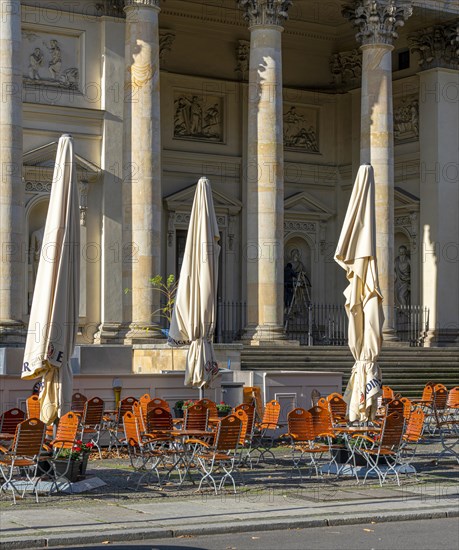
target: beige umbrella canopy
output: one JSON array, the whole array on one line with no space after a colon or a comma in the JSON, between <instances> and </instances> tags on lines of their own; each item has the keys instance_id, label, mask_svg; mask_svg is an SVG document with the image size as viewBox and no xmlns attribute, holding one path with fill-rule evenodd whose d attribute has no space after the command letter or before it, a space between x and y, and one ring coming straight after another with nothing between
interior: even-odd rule
<instances>
[{"instance_id":1,"label":"beige umbrella canopy","mask_svg":"<svg viewBox=\"0 0 459 550\"><path fill-rule=\"evenodd\" d=\"M382 378L380 369L377 362L382 343L382 327L384 319L382 308L382 297L379 287L376 255L375 188L373 168L369 165L363 165L359 169L351 196L335 254L335 261L345 270L349 284L344 293L346 299L345 306L349 321L349 331L348 338L349 346L356 362L352 370L351 376L345 392L344 399L348 403L349 421L367 421L374 418L377 408L377 398L381 394Z\"/></svg>"},{"instance_id":2,"label":"beige umbrella canopy","mask_svg":"<svg viewBox=\"0 0 459 550\"><path fill-rule=\"evenodd\" d=\"M79 205L72 137L68 135L62 135L58 144L52 187L31 310L22 371L21 379L33 379L42 377L43 387L40 394L41 410L41 420L49 424L70 409L73 386L73 376L69 361L73 352L78 324L80 250Z\"/></svg>"},{"instance_id":3,"label":"beige umbrella canopy","mask_svg":"<svg viewBox=\"0 0 459 550\"><path fill-rule=\"evenodd\" d=\"M185 385L200 388L208 387L212 379L218 372L218 366L215 357L212 342L216 317L216 297L218 277L218 260L220 251L218 226L214 208L210 182L203 176L198 182L195 193L187 236L183 262L179 278L177 292L168 336L170 345L189 345L186 364Z\"/></svg>"}]
</instances>

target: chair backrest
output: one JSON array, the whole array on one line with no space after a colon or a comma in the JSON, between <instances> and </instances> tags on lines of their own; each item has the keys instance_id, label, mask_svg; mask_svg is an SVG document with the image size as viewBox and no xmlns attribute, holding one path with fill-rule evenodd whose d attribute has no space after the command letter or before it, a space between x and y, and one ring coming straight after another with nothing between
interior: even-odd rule
<instances>
[{"instance_id":1,"label":"chair backrest","mask_svg":"<svg viewBox=\"0 0 459 550\"><path fill-rule=\"evenodd\" d=\"M246 438L247 433L248 421L248 417L245 411L240 409L240 410L235 411L234 415L238 417L241 421L241 428L239 441L239 445L244 446Z\"/></svg>"},{"instance_id":2,"label":"chair backrest","mask_svg":"<svg viewBox=\"0 0 459 550\"><path fill-rule=\"evenodd\" d=\"M36 418L30 418L18 423L15 429L15 435L11 447L11 452L18 456L32 457L40 454L42 450L46 430L46 426L43 422Z\"/></svg>"},{"instance_id":3,"label":"chair backrest","mask_svg":"<svg viewBox=\"0 0 459 550\"><path fill-rule=\"evenodd\" d=\"M337 393L332 393L327 397L328 405L332 420L334 424L342 422L346 419L347 413L347 404L344 400L342 395Z\"/></svg>"},{"instance_id":4,"label":"chair backrest","mask_svg":"<svg viewBox=\"0 0 459 550\"><path fill-rule=\"evenodd\" d=\"M412 404L410 399L406 397L401 397L400 400L403 404L403 414L406 421L408 421L410 417L411 413Z\"/></svg>"},{"instance_id":5,"label":"chair backrest","mask_svg":"<svg viewBox=\"0 0 459 550\"><path fill-rule=\"evenodd\" d=\"M448 397L448 390L443 386L444 387L439 387L435 386L433 393L433 404L434 406L437 411L442 411L445 409Z\"/></svg>"},{"instance_id":6,"label":"chair backrest","mask_svg":"<svg viewBox=\"0 0 459 550\"><path fill-rule=\"evenodd\" d=\"M140 432L143 433L145 432L145 425L144 418L140 402L136 401L135 400L132 407L132 411L137 420ZM130 411L125 411L128 412Z\"/></svg>"},{"instance_id":7,"label":"chair backrest","mask_svg":"<svg viewBox=\"0 0 459 550\"><path fill-rule=\"evenodd\" d=\"M208 417L208 409L201 405L197 403L189 407L185 410L184 421L184 430L201 430L203 431L207 429Z\"/></svg>"},{"instance_id":8,"label":"chair backrest","mask_svg":"<svg viewBox=\"0 0 459 550\"><path fill-rule=\"evenodd\" d=\"M83 426L87 427L100 426L102 422L103 418L104 410L104 402L101 398L97 397L92 398L87 400L84 407L83 412L82 418L81 422Z\"/></svg>"},{"instance_id":9,"label":"chair backrest","mask_svg":"<svg viewBox=\"0 0 459 550\"><path fill-rule=\"evenodd\" d=\"M149 408L151 408L160 407L169 411L170 413L170 406L168 402L161 398L157 397L155 397L150 400L147 404L147 413Z\"/></svg>"},{"instance_id":10,"label":"chair backrest","mask_svg":"<svg viewBox=\"0 0 459 550\"><path fill-rule=\"evenodd\" d=\"M79 426L79 417L75 412L71 411L60 417L57 428L56 433L55 441L58 449L71 449L76 439Z\"/></svg>"},{"instance_id":11,"label":"chair backrest","mask_svg":"<svg viewBox=\"0 0 459 550\"><path fill-rule=\"evenodd\" d=\"M260 419L263 417L263 408L261 394L261 388L258 386L244 386L243 391L243 403L250 404L254 404L255 408L257 414ZM250 424L250 418L249 421Z\"/></svg>"},{"instance_id":12,"label":"chair backrest","mask_svg":"<svg viewBox=\"0 0 459 550\"><path fill-rule=\"evenodd\" d=\"M132 408L134 403L137 402L137 398L130 396L129 396L120 400L118 405L117 416L117 424L121 424L122 422L123 417L126 412L132 412Z\"/></svg>"},{"instance_id":13,"label":"chair backrest","mask_svg":"<svg viewBox=\"0 0 459 550\"><path fill-rule=\"evenodd\" d=\"M404 415L404 403L399 399L394 399L390 401L389 401L386 406L386 415L388 415L394 412L398 412L403 415Z\"/></svg>"},{"instance_id":14,"label":"chair backrest","mask_svg":"<svg viewBox=\"0 0 459 550\"><path fill-rule=\"evenodd\" d=\"M86 404L87 398L87 397L82 394L78 392L74 392L72 396L71 405L71 411L79 413L83 413L85 402Z\"/></svg>"},{"instance_id":15,"label":"chair backrest","mask_svg":"<svg viewBox=\"0 0 459 550\"><path fill-rule=\"evenodd\" d=\"M447 407L451 409L459 409L459 386L456 386L449 391L448 396L447 403Z\"/></svg>"},{"instance_id":16,"label":"chair backrest","mask_svg":"<svg viewBox=\"0 0 459 550\"><path fill-rule=\"evenodd\" d=\"M433 389L435 384L432 382L427 382L424 388L423 389L422 397L422 401L427 402L431 402L433 397Z\"/></svg>"},{"instance_id":17,"label":"chair backrest","mask_svg":"<svg viewBox=\"0 0 459 550\"><path fill-rule=\"evenodd\" d=\"M311 413L301 408L296 408L289 412L287 417L288 425L288 431L289 433L295 441L311 441L315 438L313 422Z\"/></svg>"},{"instance_id":18,"label":"chair backrest","mask_svg":"<svg viewBox=\"0 0 459 550\"><path fill-rule=\"evenodd\" d=\"M380 443L381 447L392 448L397 448L400 444L403 433L404 421L403 413L396 411L385 416L381 437Z\"/></svg>"},{"instance_id":19,"label":"chair backrest","mask_svg":"<svg viewBox=\"0 0 459 550\"><path fill-rule=\"evenodd\" d=\"M215 417L214 418L218 416L218 412L216 403L206 398L202 398L194 404L199 404L209 411L208 414L208 418L213 417Z\"/></svg>"},{"instance_id":20,"label":"chair backrest","mask_svg":"<svg viewBox=\"0 0 459 550\"><path fill-rule=\"evenodd\" d=\"M219 452L236 450L240 440L240 434L242 425L242 421L235 413L223 418L219 423L215 440L214 449Z\"/></svg>"},{"instance_id":21,"label":"chair backrest","mask_svg":"<svg viewBox=\"0 0 459 550\"><path fill-rule=\"evenodd\" d=\"M14 434L19 423L25 420L25 413L21 409L15 408L11 408L3 413L0 417L0 432L3 433ZM37 417L39 419L39 413Z\"/></svg>"},{"instance_id":22,"label":"chair backrest","mask_svg":"<svg viewBox=\"0 0 459 550\"><path fill-rule=\"evenodd\" d=\"M39 396L35 394L33 394L27 398L26 403L27 418L40 418L40 403Z\"/></svg>"},{"instance_id":23,"label":"chair backrest","mask_svg":"<svg viewBox=\"0 0 459 550\"><path fill-rule=\"evenodd\" d=\"M255 405L252 403L242 403L234 409L234 412L239 411L244 411L246 414L248 419L247 430L247 434L252 435L255 423Z\"/></svg>"},{"instance_id":24,"label":"chair backrest","mask_svg":"<svg viewBox=\"0 0 459 550\"><path fill-rule=\"evenodd\" d=\"M270 400L266 405L264 411L262 422L263 427L269 429L275 429L279 421L281 407L280 403L276 400Z\"/></svg>"},{"instance_id":25,"label":"chair backrest","mask_svg":"<svg viewBox=\"0 0 459 550\"><path fill-rule=\"evenodd\" d=\"M150 394L146 393L140 397L139 401L142 412L144 419L146 418L147 410L147 406L149 402L150 402L152 398L151 398Z\"/></svg>"},{"instance_id":26,"label":"chair backrest","mask_svg":"<svg viewBox=\"0 0 459 550\"><path fill-rule=\"evenodd\" d=\"M323 408L328 408L328 402L326 397L320 397L317 404Z\"/></svg>"},{"instance_id":27,"label":"chair backrest","mask_svg":"<svg viewBox=\"0 0 459 550\"><path fill-rule=\"evenodd\" d=\"M139 432L137 419L133 412L127 411L123 417L123 423L125 436L127 444L131 447L140 447L140 436Z\"/></svg>"},{"instance_id":28,"label":"chair backrest","mask_svg":"<svg viewBox=\"0 0 459 550\"><path fill-rule=\"evenodd\" d=\"M316 437L324 433L330 433L332 430L332 425L330 411L319 406L314 406L307 411L311 414L314 434L315 438Z\"/></svg>"},{"instance_id":29,"label":"chair backrest","mask_svg":"<svg viewBox=\"0 0 459 550\"><path fill-rule=\"evenodd\" d=\"M393 390L389 386L383 385L382 388L382 405L385 405L396 398Z\"/></svg>"},{"instance_id":30,"label":"chair backrest","mask_svg":"<svg viewBox=\"0 0 459 550\"><path fill-rule=\"evenodd\" d=\"M425 414L421 407L417 406L411 413L408 423L406 425L405 431L403 435L405 441L412 442L417 442L420 438L422 434L424 424Z\"/></svg>"},{"instance_id":31,"label":"chair backrest","mask_svg":"<svg viewBox=\"0 0 459 550\"><path fill-rule=\"evenodd\" d=\"M171 431L173 428L173 421L172 414L167 410L161 407L154 407L148 409L146 423L146 430L148 434L154 433L159 431L164 432Z\"/></svg>"}]
</instances>

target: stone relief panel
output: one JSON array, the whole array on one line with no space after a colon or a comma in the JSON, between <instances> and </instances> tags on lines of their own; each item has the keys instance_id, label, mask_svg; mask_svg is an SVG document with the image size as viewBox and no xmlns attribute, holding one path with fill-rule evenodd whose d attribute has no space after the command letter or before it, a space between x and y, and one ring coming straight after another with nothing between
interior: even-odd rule
<instances>
[{"instance_id":1,"label":"stone relief panel","mask_svg":"<svg viewBox=\"0 0 459 550\"><path fill-rule=\"evenodd\" d=\"M289 104L291 105L284 105L283 122L283 133L284 147L289 150L312 153L320 153L318 132L319 124L319 114L317 109L301 105L301 106Z\"/></svg>"},{"instance_id":2,"label":"stone relief panel","mask_svg":"<svg viewBox=\"0 0 459 550\"><path fill-rule=\"evenodd\" d=\"M394 109L394 138L396 143L399 142L415 141L419 139L419 102L416 96L410 96L399 103L395 102Z\"/></svg>"},{"instance_id":3,"label":"stone relief panel","mask_svg":"<svg viewBox=\"0 0 459 550\"><path fill-rule=\"evenodd\" d=\"M224 125L225 103L223 95L211 94L204 95L183 90L174 90L174 110L173 133L174 139L179 139L209 142L224 143Z\"/></svg>"},{"instance_id":4,"label":"stone relief panel","mask_svg":"<svg viewBox=\"0 0 459 550\"><path fill-rule=\"evenodd\" d=\"M330 69L333 80L333 84L337 87L349 88L354 87L360 87L361 83L362 65L362 53L357 49L341 52L333 54L330 59Z\"/></svg>"},{"instance_id":5,"label":"stone relief panel","mask_svg":"<svg viewBox=\"0 0 459 550\"><path fill-rule=\"evenodd\" d=\"M81 36L72 34L54 34L24 29L22 33L23 45L22 52L22 61L23 79L26 84L38 84L80 90L81 86Z\"/></svg>"}]
</instances>

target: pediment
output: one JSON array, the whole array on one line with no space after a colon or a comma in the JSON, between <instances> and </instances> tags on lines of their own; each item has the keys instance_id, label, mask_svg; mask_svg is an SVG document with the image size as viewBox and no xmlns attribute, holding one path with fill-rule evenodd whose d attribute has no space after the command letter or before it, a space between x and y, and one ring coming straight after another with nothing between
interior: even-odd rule
<instances>
[{"instance_id":1,"label":"pediment","mask_svg":"<svg viewBox=\"0 0 459 550\"><path fill-rule=\"evenodd\" d=\"M195 184L169 196L164 199L164 201L169 211L191 211L197 184ZM237 199L230 197L212 188L212 193L215 211L218 213L226 212L232 215L239 213L242 208L242 203Z\"/></svg>"},{"instance_id":2,"label":"pediment","mask_svg":"<svg viewBox=\"0 0 459 550\"><path fill-rule=\"evenodd\" d=\"M32 173L38 170L42 174L51 176L54 169L55 162L58 144L58 142L54 141L29 151L23 154L23 165L25 172ZM98 176L101 171L100 167L83 157L75 153L75 160L79 176L84 175L87 179L92 180Z\"/></svg>"},{"instance_id":3,"label":"pediment","mask_svg":"<svg viewBox=\"0 0 459 550\"><path fill-rule=\"evenodd\" d=\"M316 220L326 220L333 216L335 212L320 201L306 192L301 192L290 197L284 200L284 216L290 219L297 218L295 219Z\"/></svg>"},{"instance_id":4,"label":"pediment","mask_svg":"<svg viewBox=\"0 0 459 550\"><path fill-rule=\"evenodd\" d=\"M406 191L399 187L394 187L394 209L396 214L408 213L413 212L419 212L420 202L419 198L412 194Z\"/></svg>"}]
</instances>

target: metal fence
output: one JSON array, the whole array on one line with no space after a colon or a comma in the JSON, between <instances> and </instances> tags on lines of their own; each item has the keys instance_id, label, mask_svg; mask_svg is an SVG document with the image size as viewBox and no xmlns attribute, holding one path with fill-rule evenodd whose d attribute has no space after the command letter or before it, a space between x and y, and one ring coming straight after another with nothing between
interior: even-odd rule
<instances>
[{"instance_id":1,"label":"metal fence","mask_svg":"<svg viewBox=\"0 0 459 550\"><path fill-rule=\"evenodd\" d=\"M291 311L289 318L285 320L286 335L289 339L299 341L301 345L347 346L348 319L343 305L311 303L301 309ZM422 346L428 327L429 309L416 305L395 308L395 327L397 335L400 341L407 342L412 346ZM246 304L242 302L219 300L217 308L217 328L214 341L221 343L228 343L240 340L246 325Z\"/></svg>"}]
</instances>

